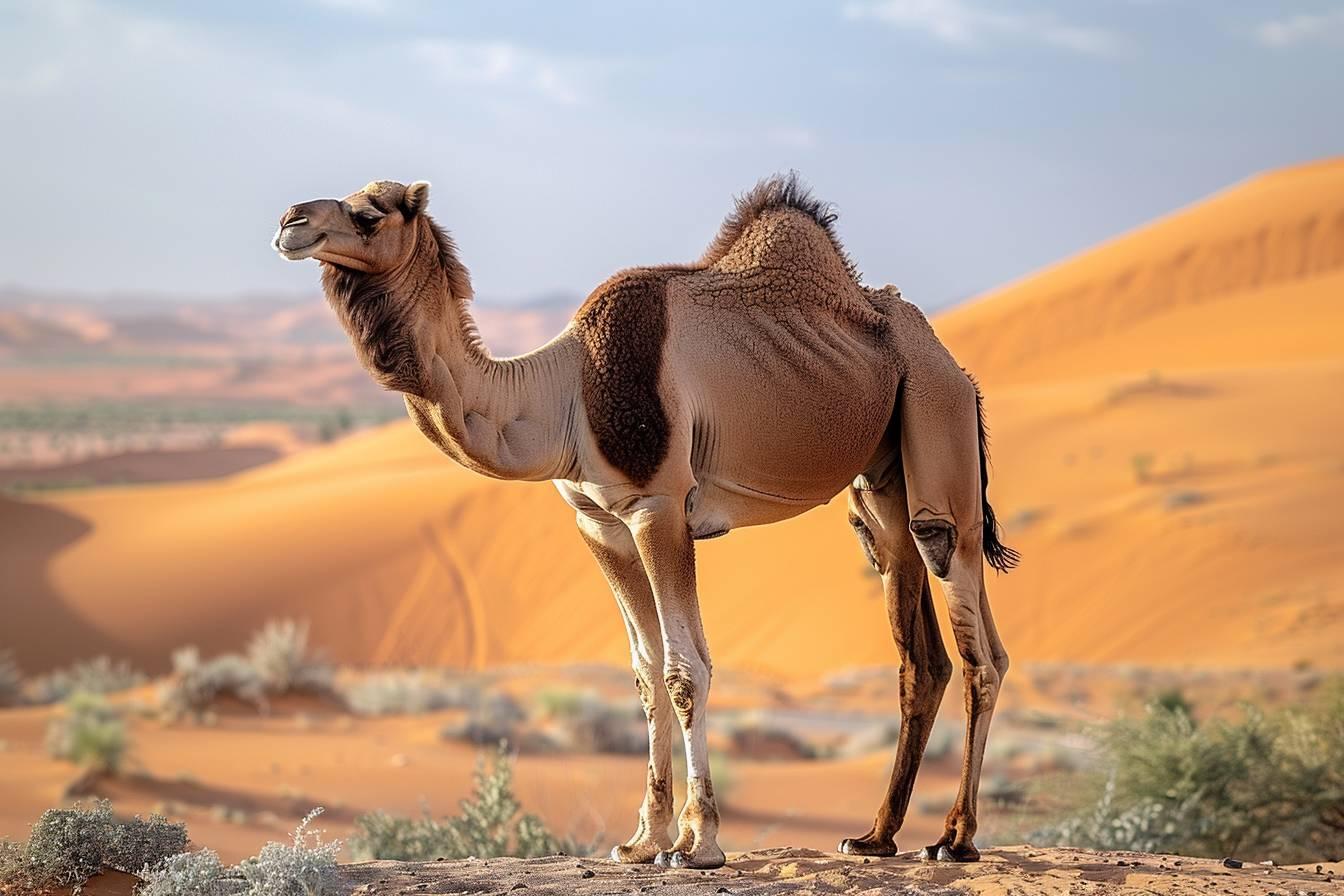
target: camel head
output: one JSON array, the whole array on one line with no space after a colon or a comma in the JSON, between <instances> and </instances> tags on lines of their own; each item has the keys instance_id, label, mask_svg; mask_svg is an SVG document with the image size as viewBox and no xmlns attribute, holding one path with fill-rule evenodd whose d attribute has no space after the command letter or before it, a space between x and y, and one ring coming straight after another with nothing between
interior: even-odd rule
<instances>
[{"instance_id":1,"label":"camel head","mask_svg":"<svg viewBox=\"0 0 1344 896\"><path fill-rule=\"evenodd\" d=\"M430 184L420 180L407 186L393 181L376 181L342 199L317 199L292 206L283 215L272 245L282 257L295 261L312 258L343 268L374 274L391 271L407 260L415 248L417 218L421 216L428 202Z\"/></svg>"}]
</instances>

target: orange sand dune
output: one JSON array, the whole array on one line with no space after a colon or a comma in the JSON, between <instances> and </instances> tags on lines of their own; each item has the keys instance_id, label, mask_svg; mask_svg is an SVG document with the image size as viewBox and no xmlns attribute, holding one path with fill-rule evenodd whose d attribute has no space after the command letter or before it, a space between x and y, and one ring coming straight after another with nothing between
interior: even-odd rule
<instances>
[{"instance_id":1,"label":"orange sand dune","mask_svg":"<svg viewBox=\"0 0 1344 896\"><path fill-rule=\"evenodd\" d=\"M1344 489L1344 163L1336 160L1262 176L936 319L935 327L985 386L995 449L992 498L1025 562L1019 571L989 583L1004 640L1017 660L1344 666L1344 553L1339 550ZM6 624L2 638L34 672L99 648L161 670L172 648L190 642L209 650L233 649L268 616L310 618L316 640L342 661L379 664L623 661L626 640L607 589L573 529L571 514L547 484L498 483L475 477L435 453L408 424L396 424L223 481L62 494L37 502L0 501L0 568L18 570L17 584L0 593ZM864 565L839 500L797 519L700 545L702 602L717 666L794 680L812 679L832 669L894 662L877 579Z\"/></svg>"}]
</instances>

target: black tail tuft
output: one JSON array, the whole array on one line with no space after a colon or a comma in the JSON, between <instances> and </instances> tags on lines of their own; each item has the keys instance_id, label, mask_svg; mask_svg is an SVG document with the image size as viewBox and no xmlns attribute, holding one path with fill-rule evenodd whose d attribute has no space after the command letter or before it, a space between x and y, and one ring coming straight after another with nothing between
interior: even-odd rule
<instances>
[{"instance_id":1,"label":"black tail tuft","mask_svg":"<svg viewBox=\"0 0 1344 896\"><path fill-rule=\"evenodd\" d=\"M973 376L967 372L976 392L979 444L982 490L983 533L982 538L984 555L988 564L998 572L1005 573L1017 566L1021 558L1017 551L1002 543L997 519L988 500L989 466L988 438L982 394Z\"/></svg>"}]
</instances>

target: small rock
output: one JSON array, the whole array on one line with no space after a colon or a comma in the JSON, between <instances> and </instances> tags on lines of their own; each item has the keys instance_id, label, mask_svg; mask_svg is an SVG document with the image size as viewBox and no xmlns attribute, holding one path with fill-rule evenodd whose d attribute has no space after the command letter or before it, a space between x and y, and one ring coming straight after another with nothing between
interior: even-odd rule
<instances>
[{"instance_id":1,"label":"small rock","mask_svg":"<svg viewBox=\"0 0 1344 896\"><path fill-rule=\"evenodd\" d=\"M1228 857L1222 860L1222 866L1235 869L1243 867L1244 863L1240 860Z\"/></svg>"},{"instance_id":2,"label":"small rock","mask_svg":"<svg viewBox=\"0 0 1344 896\"><path fill-rule=\"evenodd\" d=\"M1321 874L1323 870L1323 866L1318 863L1315 867L1315 873Z\"/></svg>"},{"instance_id":3,"label":"small rock","mask_svg":"<svg viewBox=\"0 0 1344 896\"><path fill-rule=\"evenodd\" d=\"M715 891L718 893L730 893L727 887L720 887Z\"/></svg>"},{"instance_id":4,"label":"small rock","mask_svg":"<svg viewBox=\"0 0 1344 896\"><path fill-rule=\"evenodd\" d=\"M870 864L871 860L870 858L866 857L865 856L862 860L862 864Z\"/></svg>"},{"instance_id":5,"label":"small rock","mask_svg":"<svg viewBox=\"0 0 1344 896\"><path fill-rule=\"evenodd\" d=\"M589 869L583 869L580 873L579 877L586 879L593 878L596 873Z\"/></svg>"},{"instance_id":6,"label":"small rock","mask_svg":"<svg viewBox=\"0 0 1344 896\"><path fill-rule=\"evenodd\" d=\"M1260 864L1264 866L1274 867L1276 863L1271 859L1260 862Z\"/></svg>"},{"instance_id":7,"label":"small rock","mask_svg":"<svg viewBox=\"0 0 1344 896\"><path fill-rule=\"evenodd\" d=\"M510 892L523 889L528 889L527 885L521 882L516 882L509 888Z\"/></svg>"}]
</instances>

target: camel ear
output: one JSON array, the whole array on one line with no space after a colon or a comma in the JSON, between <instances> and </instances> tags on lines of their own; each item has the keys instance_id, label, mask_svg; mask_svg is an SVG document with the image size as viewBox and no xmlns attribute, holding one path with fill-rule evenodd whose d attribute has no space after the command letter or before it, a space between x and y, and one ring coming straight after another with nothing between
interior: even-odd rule
<instances>
[{"instance_id":1,"label":"camel ear","mask_svg":"<svg viewBox=\"0 0 1344 896\"><path fill-rule=\"evenodd\" d=\"M430 184L426 181L417 181L407 186L402 202L402 211L408 220L423 212L428 203Z\"/></svg>"}]
</instances>

